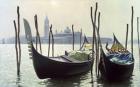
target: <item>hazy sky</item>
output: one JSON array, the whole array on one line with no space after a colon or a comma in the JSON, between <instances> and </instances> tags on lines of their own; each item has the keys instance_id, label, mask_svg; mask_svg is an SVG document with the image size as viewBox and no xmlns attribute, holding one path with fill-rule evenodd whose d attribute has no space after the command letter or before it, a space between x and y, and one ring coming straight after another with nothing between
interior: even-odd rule
<instances>
[{"instance_id":1,"label":"hazy sky","mask_svg":"<svg viewBox=\"0 0 140 87\"><path fill-rule=\"evenodd\" d=\"M140 10L139 12L140 4L140 0L0 0L0 38L9 37L14 36L14 27L13 22L14 18L15 20L17 19L16 10L17 5L21 6L20 7L21 21L21 32L22 36L24 33L23 20L21 19L25 18L29 21L33 31L34 29L34 20L33 18L36 13L38 15L39 29L40 32L43 36L44 28L44 20L47 15L49 19L51 24L53 24L53 28L54 32L57 28L58 31L64 30L68 25L70 28L73 23L75 31L77 31L81 29L82 28L84 32L87 36L91 36L92 34L92 28L90 16L90 9L91 5L93 8L93 12L94 12L95 2L98 2L98 8L99 6L98 13L100 10L101 14L101 26L100 33L101 31L101 36L106 37L111 37L114 32L118 38L125 41L125 37L126 25L128 22L130 25L131 17L131 7L133 4L134 8L134 34L136 39L136 17L140 16Z\"/></svg>"}]
</instances>

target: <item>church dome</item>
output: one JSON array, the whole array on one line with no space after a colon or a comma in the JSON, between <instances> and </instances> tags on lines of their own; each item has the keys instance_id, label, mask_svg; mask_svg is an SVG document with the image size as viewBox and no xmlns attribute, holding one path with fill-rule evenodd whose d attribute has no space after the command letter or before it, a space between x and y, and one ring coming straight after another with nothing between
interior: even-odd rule
<instances>
[{"instance_id":1,"label":"church dome","mask_svg":"<svg viewBox=\"0 0 140 87\"><path fill-rule=\"evenodd\" d=\"M64 30L64 33L71 33L71 29L70 31L69 27L65 27L67 28Z\"/></svg>"}]
</instances>

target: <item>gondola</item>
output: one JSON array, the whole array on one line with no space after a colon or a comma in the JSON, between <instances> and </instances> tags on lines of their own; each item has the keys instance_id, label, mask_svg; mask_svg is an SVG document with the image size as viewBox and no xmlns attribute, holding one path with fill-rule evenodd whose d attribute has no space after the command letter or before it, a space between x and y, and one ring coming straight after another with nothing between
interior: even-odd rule
<instances>
[{"instance_id":1,"label":"gondola","mask_svg":"<svg viewBox=\"0 0 140 87\"><path fill-rule=\"evenodd\" d=\"M101 47L101 52L99 66L99 70L101 74L101 78L104 79L108 79L106 80L110 81L125 80L131 77L133 72L134 66L134 59L132 53L130 53L127 49L126 50L123 46L117 39L115 35L114 36L114 41L112 46L110 50L106 45L107 52L106 54L102 48Z\"/></svg>"},{"instance_id":2,"label":"gondola","mask_svg":"<svg viewBox=\"0 0 140 87\"><path fill-rule=\"evenodd\" d=\"M79 58L75 59L74 57L70 56L70 54L66 55L63 55L54 57L50 57L44 56L36 51L36 50L33 45L32 40L32 36L29 24L27 20L25 18L24 20L25 32L27 41L28 41L29 52L31 52L28 54L32 57L34 69L38 77L38 78L42 79L49 78L60 78L67 77L75 75L77 75L81 74L86 73L90 70L91 70L93 62L93 60L88 53L85 52L87 51L79 51L79 53L83 54L83 52L86 56L80 60L81 58L77 59Z\"/></svg>"}]
</instances>

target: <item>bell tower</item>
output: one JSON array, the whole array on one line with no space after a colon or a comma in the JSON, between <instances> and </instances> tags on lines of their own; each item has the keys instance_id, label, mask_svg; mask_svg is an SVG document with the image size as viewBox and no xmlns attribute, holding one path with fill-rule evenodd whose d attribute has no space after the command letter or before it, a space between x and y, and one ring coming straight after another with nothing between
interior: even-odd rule
<instances>
[{"instance_id":1,"label":"bell tower","mask_svg":"<svg viewBox=\"0 0 140 87\"><path fill-rule=\"evenodd\" d=\"M44 24L44 37L48 37L49 35L49 20L47 16L46 16Z\"/></svg>"}]
</instances>

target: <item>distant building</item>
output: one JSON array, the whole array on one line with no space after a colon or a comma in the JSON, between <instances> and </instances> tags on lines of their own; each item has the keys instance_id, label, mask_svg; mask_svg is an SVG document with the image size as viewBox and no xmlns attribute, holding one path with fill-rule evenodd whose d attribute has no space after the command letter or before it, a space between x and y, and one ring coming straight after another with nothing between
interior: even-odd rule
<instances>
[{"instance_id":1,"label":"distant building","mask_svg":"<svg viewBox=\"0 0 140 87\"><path fill-rule=\"evenodd\" d=\"M69 27L65 27L67 28L63 31L59 32L58 31L55 35L54 33L54 39L55 43L57 43L62 44L60 43L65 44L71 44L73 40L73 36L70 28ZM75 39L75 43L79 43L80 41L80 32L74 32ZM44 43L48 43L48 37L42 37L43 44ZM45 34L44 36L46 36Z\"/></svg>"},{"instance_id":2,"label":"distant building","mask_svg":"<svg viewBox=\"0 0 140 87\"><path fill-rule=\"evenodd\" d=\"M5 44L6 42L5 43L5 38L1 38L3 39L0 39L0 44Z\"/></svg>"},{"instance_id":3,"label":"distant building","mask_svg":"<svg viewBox=\"0 0 140 87\"><path fill-rule=\"evenodd\" d=\"M58 32L56 29L56 33L54 35L54 42L57 44L72 44L73 40L73 35L71 29L69 27L65 27L67 28L63 30L65 31ZM49 20L47 16L46 17L44 23L44 36L39 38L41 38L41 43L48 43L49 39L48 41L49 33ZM75 43L80 43L80 33L82 32L77 31L79 32L75 31L74 34L74 39ZM8 39L7 39L6 43L12 44L15 43L15 39L16 38L12 37ZM101 42L103 43L110 42L108 43L112 42L112 39L108 38L101 38ZM22 43L27 43L27 42L24 35L22 36L20 36L21 42ZM92 40L92 37L87 37L88 40L91 44ZM35 41L36 40L34 36L32 39L34 43ZM5 40L2 40L1 43L5 43ZM82 35L82 42L84 38Z\"/></svg>"},{"instance_id":4,"label":"distant building","mask_svg":"<svg viewBox=\"0 0 140 87\"><path fill-rule=\"evenodd\" d=\"M66 29L64 31L58 32L55 34L54 35L54 40L55 44L72 44L73 40L73 36L70 28L68 27L66 27ZM74 32L74 37L75 35L74 40L77 45L78 44L80 43L80 33L82 32ZM6 42L2 40L1 43L15 44L13 43L15 43L15 39L16 38L12 37L8 39L7 38ZM46 36L49 34L47 33L46 32L47 35L44 35L43 37L39 37L41 38L41 43L48 43L49 39L48 41L48 36ZM101 42L104 43L108 42L109 43L113 42L112 41L112 39L111 38L107 38L103 37L102 39L101 37ZM20 36L21 42L23 44L27 43L27 41L25 37L26 36ZM92 37L87 37L88 40L91 44L92 42ZM35 42L36 38L34 37L32 37L33 42ZM82 35L82 43L84 38Z\"/></svg>"},{"instance_id":5,"label":"distant building","mask_svg":"<svg viewBox=\"0 0 140 87\"><path fill-rule=\"evenodd\" d=\"M56 43L68 43L66 44L71 43L72 43L73 39L73 36L70 28L69 27L65 27L67 28L63 31L59 33L54 34L54 39ZM75 43L80 43L80 32L74 32L74 39Z\"/></svg>"}]
</instances>

